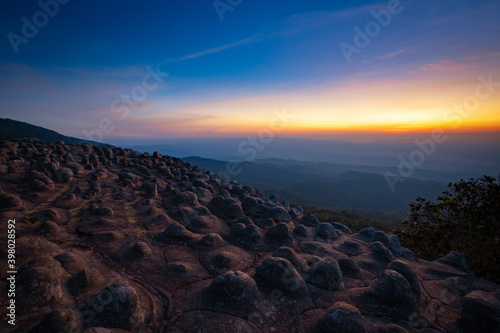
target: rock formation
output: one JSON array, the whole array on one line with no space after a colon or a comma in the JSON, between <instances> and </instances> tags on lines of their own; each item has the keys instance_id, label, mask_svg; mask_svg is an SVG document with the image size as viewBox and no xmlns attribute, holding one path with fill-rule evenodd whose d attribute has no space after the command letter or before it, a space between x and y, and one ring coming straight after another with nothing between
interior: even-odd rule
<instances>
[{"instance_id":1,"label":"rock formation","mask_svg":"<svg viewBox=\"0 0 500 333\"><path fill-rule=\"evenodd\" d=\"M258 189L223 180L218 176L176 158L84 143L78 145L59 142L50 144L33 139L0 143L0 193L1 249L6 249L6 224L9 219L16 220L16 326L5 325L1 332L355 332L497 332L500 325L500 286L474 277L460 253L453 253L433 263L415 258L410 250L403 248L396 236L367 228L354 235L347 226L331 221L319 221L315 216L305 215L300 207L292 208L275 196L267 198ZM0 317L6 318L7 295L3 291L0 295ZM8 289L8 275L3 275L0 284L3 290ZM2 256L0 274L7 272L6 256Z\"/></svg>"}]
</instances>

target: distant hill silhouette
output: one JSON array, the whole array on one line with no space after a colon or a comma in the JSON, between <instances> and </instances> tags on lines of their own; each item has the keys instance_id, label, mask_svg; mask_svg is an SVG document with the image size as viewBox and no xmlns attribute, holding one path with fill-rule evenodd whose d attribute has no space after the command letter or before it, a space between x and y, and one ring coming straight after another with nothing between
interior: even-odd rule
<instances>
[{"instance_id":1,"label":"distant hill silhouette","mask_svg":"<svg viewBox=\"0 0 500 333\"><path fill-rule=\"evenodd\" d=\"M55 143L59 141L64 141L65 143L76 144L83 142L91 142L95 145L101 145L108 146L98 142L80 139L63 135L55 131L27 123L6 118L0 118L0 140L20 140L26 138L35 138L48 143Z\"/></svg>"},{"instance_id":2,"label":"distant hill silhouette","mask_svg":"<svg viewBox=\"0 0 500 333\"><path fill-rule=\"evenodd\" d=\"M404 214L408 209L408 203L419 196L428 197L437 197L445 189L446 184L434 181L425 181L409 178L403 183L399 184L397 191L391 192L383 175L373 173L343 170L334 165L323 163L314 164L310 163L306 164L295 161L286 161L282 160L281 163L245 162L239 163L234 169L238 171L233 178L238 182L261 188L266 193L274 193L292 202L337 210L349 210ZM228 162L196 157L189 157L182 160L192 163L215 173L225 172Z\"/></svg>"}]
</instances>

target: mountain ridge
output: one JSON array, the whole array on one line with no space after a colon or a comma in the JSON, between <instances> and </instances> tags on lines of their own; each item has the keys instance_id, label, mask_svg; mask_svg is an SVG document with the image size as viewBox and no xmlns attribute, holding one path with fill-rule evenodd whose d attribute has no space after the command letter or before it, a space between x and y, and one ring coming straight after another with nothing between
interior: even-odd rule
<instances>
[{"instance_id":1,"label":"mountain ridge","mask_svg":"<svg viewBox=\"0 0 500 333\"><path fill-rule=\"evenodd\" d=\"M267 193L275 193L291 201L337 210L377 210L381 212L386 212L402 214L408 209L408 202L420 196L433 198L441 194L447 184L433 181L426 181L410 178L406 179L404 183L400 184L395 192L391 191L384 176L379 174L350 170L345 167L331 170L328 163L317 164L323 167L315 168L305 162L294 166L295 162L278 164L268 164L260 161L258 162L245 162L237 163L237 172L231 178L240 182L261 188ZM225 174L228 162L196 157L183 158L183 159L215 173ZM352 199L346 201L347 196Z\"/></svg>"},{"instance_id":2,"label":"mountain ridge","mask_svg":"<svg viewBox=\"0 0 500 333\"><path fill-rule=\"evenodd\" d=\"M6 140L10 141L15 140L21 140L24 138L35 138L50 143L55 143L58 141L62 141L74 144L78 144L86 142L90 142L95 145L99 145L108 146L106 144L93 141L85 140L63 135L55 131L28 123L7 118L0 118L0 140Z\"/></svg>"}]
</instances>

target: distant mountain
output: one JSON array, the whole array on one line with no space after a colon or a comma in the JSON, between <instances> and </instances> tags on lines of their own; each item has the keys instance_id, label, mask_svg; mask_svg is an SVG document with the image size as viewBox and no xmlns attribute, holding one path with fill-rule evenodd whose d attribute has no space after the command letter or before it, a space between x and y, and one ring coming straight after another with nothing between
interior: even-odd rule
<instances>
[{"instance_id":1,"label":"distant mountain","mask_svg":"<svg viewBox=\"0 0 500 333\"><path fill-rule=\"evenodd\" d=\"M422 180L433 180L446 183L459 181L462 179L477 178L483 175L498 176L500 169L500 133L490 133L484 138L470 137L449 133L446 142L439 144L429 142L428 134L415 134L414 140L399 140L379 142L355 143L336 140L317 140L301 138L292 138L276 137L270 144L250 143L249 138L197 138L175 139L139 140L124 142L113 142L114 145L127 147L138 151L152 153L157 150L161 154L184 158L195 156L223 161L248 161L257 163L261 161L270 164L297 164L323 171L321 161L328 169L342 171L349 170L380 174L389 171L397 173L402 162L423 154L425 159L417 162L418 166L409 177ZM422 141L427 145L422 149Z\"/></svg>"},{"instance_id":2,"label":"distant mountain","mask_svg":"<svg viewBox=\"0 0 500 333\"><path fill-rule=\"evenodd\" d=\"M402 214L408 211L408 202L420 196L427 198L435 198L440 195L445 188L446 184L435 181L426 181L410 178L398 184L395 192L391 191L384 176L379 174L346 170L338 166L325 163L307 163L282 160L278 163L250 162L244 162L232 165L227 162L197 157L191 157L182 159L206 169L239 182L260 188L268 194L277 194L285 200L320 207L339 210L371 211Z\"/></svg>"},{"instance_id":3,"label":"distant mountain","mask_svg":"<svg viewBox=\"0 0 500 333\"><path fill-rule=\"evenodd\" d=\"M35 138L48 143L54 143L60 141L64 141L65 143L76 144L83 142L91 142L95 145L108 145L92 141L79 139L77 138L66 136L52 130L37 126L28 123L5 118L0 118L0 140L20 140L26 138Z\"/></svg>"}]
</instances>

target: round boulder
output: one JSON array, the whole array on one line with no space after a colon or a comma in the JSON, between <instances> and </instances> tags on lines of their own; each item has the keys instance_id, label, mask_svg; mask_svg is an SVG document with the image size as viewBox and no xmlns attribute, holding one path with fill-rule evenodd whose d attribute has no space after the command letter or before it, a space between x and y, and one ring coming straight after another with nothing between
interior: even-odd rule
<instances>
[{"instance_id":1,"label":"round boulder","mask_svg":"<svg viewBox=\"0 0 500 333\"><path fill-rule=\"evenodd\" d=\"M291 294L304 296L307 293L307 288L305 282L290 262L283 258L270 257L264 260L260 265L256 267L256 274L275 287L285 291Z\"/></svg>"},{"instance_id":2,"label":"round boulder","mask_svg":"<svg viewBox=\"0 0 500 333\"><path fill-rule=\"evenodd\" d=\"M119 328L130 331L134 330L144 322L144 315L145 309L142 308L140 298L135 289L128 285L123 284L113 283L100 291L97 295L85 298L77 307L85 321L85 328L92 327Z\"/></svg>"},{"instance_id":3,"label":"round boulder","mask_svg":"<svg viewBox=\"0 0 500 333\"><path fill-rule=\"evenodd\" d=\"M55 332L77 333L81 331L83 327L81 319L77 312L72 309L57 309L59 310L54 310L44 317L34 332L38 333Z\"/></svg>"},{"instance_id":4,"label":"round boulder","mask_svg":"<svg viewBox=\"0 0 500 333\"><path fill-rule=\"evenodd\" d=\"M335 229L331 224L327 223L321 223L315 228L315 232L316 238L317 240L329 242L331 241L339 238L337 233Z\"/></svg>"},{"instance_id":5,"label":"round boulder","mask_svg":"<svg viewBox=\"0 0 500 333\"><path fill-rule=\"evenodd\" d=\"M343 283L342 281L343 279L342 273L338 264L336 260L332 258L324 258L311 266L307 273L306 282L307 282L321 289L327 290L338 291L342 289Z\"/></svg>"},{"instance_id":6,"label":"round boulder","mask_svg":"<svg viewBox=\"0 0 500 333\"><path fill-rule=\"evenodd\" d=\"M267 213L267 217L271 218L276 221L279 222L290 222L291 218L289 214L284 208L280 207L272 207Z\"/></svg>"},{"instance_id":7,"label":"round boulder","mask_svg":"<svg viewBox=\"0 0 500 333\"><path fill-rule=\"evenodd\" d=\"M416 299L409 283L400 273L390 269L386 269L383 273L381 277L373 281L370 285L370 289L374 296L383 304L390 307L396 311L403 309L410 309L414 306Z\"/></svg>"},{"instance_id":8,"label":"round boulder","mask_svg":"<svg viewBox=\"0 0 500 333\"><path fill-rule=\"evenodd\" d=\"M361 314L357 308L344 302L338 302L328 309L328 312L317 321L314 328L314 332L321 333L329 333L333 332L344 333L367 333L363 323Z\"/></svg>"},{"instance_id":9,"label":"round boulder","mask_svg":"<svg viewBox=\"0 0 500 333\"><path fill-rule=\"evenodd\" d=\"M313 227L317 227L320 223L320 222L316 216L308 214L309 215L304 216L299 222L304 225L306 226Z\"/></svg>"},{"instance_id":10,"label":"round boulder","mask_svg":"<svg viewBox=\"0 0 500 333\"><path fill-rule=\"evenodd\" d=\"M214 300L215 306L232 307L230 306L245 307L252 306L253 301L258 297L259 293L256 283L248 274L240 271L232 271L223 274L213 279L208 289L209 293L213 296Z\"/></svg>"},{"instance_id":11,"label":"round boulder","mask_svg":"<svg viewBox=\"0 0 500 333\"><path fill-rule=\"evenodd\" d=\"M266 233L264 237L264 242L272 244L291 245L293 244L293 236L291 231L287 224L283 223L280 223L275 226L270 228Z\"/></svg>"}]
</instances>

